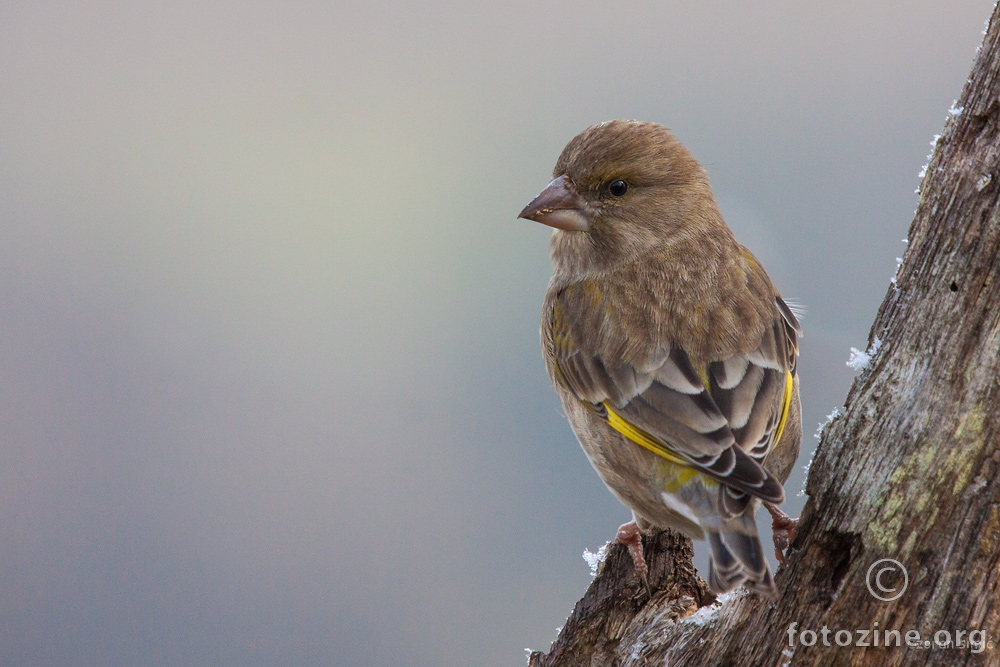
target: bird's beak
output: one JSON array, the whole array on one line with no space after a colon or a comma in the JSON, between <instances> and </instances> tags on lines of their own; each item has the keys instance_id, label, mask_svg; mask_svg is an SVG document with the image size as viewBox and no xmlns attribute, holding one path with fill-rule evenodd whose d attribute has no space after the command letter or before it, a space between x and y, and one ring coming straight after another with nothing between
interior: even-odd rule
<instances>
[{"instance_id":1,"label":"bird's beak","mask_svg":"<svg viewBox=\"0 0 1000 667\"><path fill-rule=\"evenodd\" d=\"M590 227L590 220L586 210L586 204L563 174L550 182L520 213L518 218L528 219L566 231L588 231Z\"/></svg>"}]
</instances>

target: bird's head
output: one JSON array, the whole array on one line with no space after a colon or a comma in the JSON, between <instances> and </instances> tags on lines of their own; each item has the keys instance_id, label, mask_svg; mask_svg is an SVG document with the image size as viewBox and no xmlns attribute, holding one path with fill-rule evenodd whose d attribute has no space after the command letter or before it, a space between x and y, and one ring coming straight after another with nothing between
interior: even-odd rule
<instances>
[{"instance_id":1,"label":"bird's head","mask_svg":"<svg viewBox=\"0 0 1000 667\"><path fill-rule=\"evenodd\" d=\"M557 270L564 269L578 275L592 274L697 235L721 223L705 171L667 128L655 123L615 120L587 128L568 143L557 161L553 180L520 212L519 217L536 221L553 227L552 254Z\"/></svg>"}]
</instances>

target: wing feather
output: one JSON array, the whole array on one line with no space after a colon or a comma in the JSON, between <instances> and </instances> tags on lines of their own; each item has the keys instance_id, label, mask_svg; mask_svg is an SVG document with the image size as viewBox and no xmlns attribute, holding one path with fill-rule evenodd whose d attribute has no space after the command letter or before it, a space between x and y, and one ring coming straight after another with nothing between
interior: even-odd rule
<instances>
[{"instance_id":1,"label":"wing feather","mask_svg":"<svg viewBox=\"0 0 1000 667\"><path fill-rule=\"evenodd\" d=\"M684 350L676 346L657 350L640 360L611 358L588 345L596 345L579 334L588 327L576 327L566 314L571 311L556 302L550 310L547 333L548 350L552 358L554 378L580 400L591 406L595 413L630 440L674 462L686 464L721 482L721 507L733 516L744 510L752 495L775 503L784 500L782 485L761 465L781 432L788 411L798 349L797 338L801 330L794 314L778 296L773 324L767 327L757 347L747 352L708 362L699 371Z\"/></svg>"}]
</instances>

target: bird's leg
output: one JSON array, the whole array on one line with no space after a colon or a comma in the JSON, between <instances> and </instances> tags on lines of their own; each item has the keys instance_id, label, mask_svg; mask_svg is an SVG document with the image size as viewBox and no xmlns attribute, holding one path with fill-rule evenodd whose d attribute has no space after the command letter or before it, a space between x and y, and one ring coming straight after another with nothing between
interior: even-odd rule
<instances>
[{"instance_id":1,"label":"bird's leg","mask_svg":"<svg viewBox=\"0 0 1000 667\"><path fill-rule=\"evenodd\" d=\"M634 520L620 526L617 532L615 542L626 546L633 561L636 573L642 582L647 591L651 595L651 590L648 581L648 567L645 560L642 542L642 531Z\"/></svg>"},{"instance_id":2,"label":"bird's leg","mask_svg":"<svg viewBox=\"0 0 1000 667\"><path fill-rule=\"evenodd\" d=\"M772 517L772 530L776 557L780 564L785 560L784 553L794 536L794 532L799 519L793 519L774 504L767 502L762 503Z\"/></svg>"}]
</instances>

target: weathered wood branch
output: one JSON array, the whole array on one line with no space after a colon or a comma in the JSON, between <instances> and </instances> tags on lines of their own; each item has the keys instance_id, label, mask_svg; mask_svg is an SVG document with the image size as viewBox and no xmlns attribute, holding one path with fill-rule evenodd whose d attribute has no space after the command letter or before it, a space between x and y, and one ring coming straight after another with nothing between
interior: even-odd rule
<instances>
[{"instance_id":1,"label":"weathered wood branch","mask_svg":"<svg viewBox=\"0 0 1000 667\"><path fill-rule=\"evenodd\" d=\"M698 608L714 601L714 597L703 580L698 577L692 562L693 552L691 541L671 530L642 538L649 568L648 582L653 593L651 597L635 574L632 560L625 547L618 545L610 547L599 573L585 595L577 604L547 655L536 652L532 655L530 665L540 667L583 664L615 664L616 655L621 646L631 645L636 638L634 634L641 631L658 616L675 621L695 613Z\"/></svg>"},{"instance_id":2,"label":"weathered wood branch","mask_svg":"<svg viewBox=\"0 0 1000 667\"><path fill-rule=\"evenodd\" d=\"M808 500L786 562L775 575L783 596L774 604L747 592L694 614L710 598L690 566L690 543L667 532L647 541L647 556L657 574L651 577L652 598L641 588L621 547L612 547L606 563L547 655L535 652L528 663L536 667L670 665L1000 665L1000 207L1000 7L996 7L970 77L938 141L926 173L903 264L878 313L870 335L871 366L853 383L842 415L826 427L807 480ZM880 559L894 559L906 569L907 579L881 566L871 569ZM872 591L888 599L906 583L905 591L893 600L879 600Z\"/></svg>"}]
</instances>

